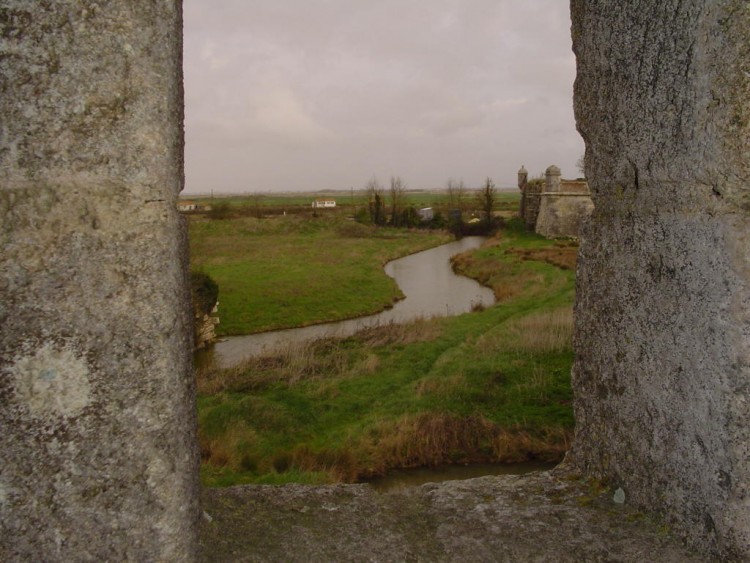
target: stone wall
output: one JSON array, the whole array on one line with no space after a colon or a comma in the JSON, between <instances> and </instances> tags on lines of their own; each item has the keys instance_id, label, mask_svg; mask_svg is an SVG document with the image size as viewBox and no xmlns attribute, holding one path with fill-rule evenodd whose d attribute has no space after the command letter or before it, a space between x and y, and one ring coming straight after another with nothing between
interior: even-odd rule
<instances>
[{"instance_id":1,"label":"stone wall","mask_svg":"<svg viewBox=\"0 0 750 563\"><path fill-rule=\"evenodd\" d=\"M583 180L562 180L561 185L561 192L582 194L590 196L590 191L588 187L588 184L585 179Z\"/></svg>"},{"instance_id":2,"label":"stone wall","mask_svg":"<svg viewBox=\"0 0 750 563\"><path fill-rule=\"evenodd\" d=\"M578 237L581 226L591 213L593 206L587 182L583 180L562 180L560 168L552 164L546 170L544 183L536 178L529 183L527 170L522 166L518 174L518 184L522 194L519 215L528 230L536 232L548 238L567 237Z\"/></svg>"},{"instance_id":3,"label":"stone wall","mask_svg":"<svg viewBox=\"0 0 750 563\"><path fill-rule=\"evenodd\" d=\"M197 508L197 466L185 228L175 206L182 183L181 3L134 0L40 2L12 0L0 6L0 314L0 561L189 561L194 557Z\"/></svg>"},{"instance_id":4,"label":"stone wall","mask_svg":"<svg viewBox=\"0 0 750 563\"><path fill-rule=\"evenodd\" d=\"M750 559L750 188L750 10L746 1L731 0L647 1L635 4L613 0L572 0L573 40L578 63L574 100L578 127L586 143L586 173L596 206L579 252L574 375L576 437L570 460L580 468L626 490L627 501L644 509L661 511L672 527L699 548L727 558Z\"/></svg>"},{"instance_id":5,"label":"stone wall","mask_svg":"<svg viewBox=\"0 0 750 563\"><path fill-rule=\"evenodd\" d=\"M194 316L194 348L197 350L205 348L216 341L216 327L219 323L219 319L216 309L208 314L200 312L196 312Z\"/></svg>"},{"instance_id":6,"label":"stone wall","mask_svg":"<svg viewBox=\"0 0 750 563\"><path fill-rule=\"evenodd\" d=\"M541 194L539 200L539 208L534 230L539 234L547 238L570 237L578 237L581 227L590 215L593 209L593 205L590 195L578 193L553 192Z\"/></svg>"},{"instance_id":7,"label":"stone wall","mask_svg":"<svg viewBox=\"0 0 750 563\"><path fill-rule=\"evenodd\" d=\"M526 228L531 231L535 230L540 207L541 195L543 184L539 182L532 181L523 187L521 214Z\"/></svg>"}]
</instances>

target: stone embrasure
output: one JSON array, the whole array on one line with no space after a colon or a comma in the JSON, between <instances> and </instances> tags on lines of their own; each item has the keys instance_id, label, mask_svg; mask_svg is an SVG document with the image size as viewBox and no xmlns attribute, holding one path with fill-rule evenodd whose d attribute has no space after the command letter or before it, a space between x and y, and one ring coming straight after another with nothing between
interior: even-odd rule
<instances>
[{"instance_id":1,"label":"stone embrasure","mask_svg":"<svg viewBox=\"0 0 750 563\"><path fill-rule=\"evenodd\" d=\"M201 535L201 560L214 562L267 561L315 561L555 561L564 562L601 561L685 563L704 560L670 536L668 528L630 507L613 501L615 493L568 471L558 469L552 472L430 484L389 493L378 493L368 485L300 486L248 486L204 490L204 518Z\"/></svg>"},{"instance_id":2,"label":"stone embrasure","mask_svg":"<svg viewBox=\"0 0 750 563\"><path fill-rule=\"evenodd\" d=\"M750 559L750 259L750 4L738 0L667 2L660 0L632 3L615 0L572 0L573 42L579 65L574 94L577 125L586 143L586 171L596 208L583 236L578 262L574 378L576 437L570 458L583 471L621 487L634 505L663 512L670 525L702 550L726 558Z\"/></svg>"}]
</instances>

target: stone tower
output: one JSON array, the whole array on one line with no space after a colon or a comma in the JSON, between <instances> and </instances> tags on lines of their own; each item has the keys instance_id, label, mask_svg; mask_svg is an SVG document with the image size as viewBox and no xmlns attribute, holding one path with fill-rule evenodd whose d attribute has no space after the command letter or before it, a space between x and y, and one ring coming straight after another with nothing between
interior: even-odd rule
<instances>
[{"instance_id":1,"label":"stone tower","mask_svg":"<svg viewBox=\"0 0 750 563\"><path fill-rule=\"evenodd\" d=\"M521 191L525 191L524 190L528 182L528 172L523 165L518 172L518 186Z\"/></svg>"},{"instance_id":2,"label":"stone tower","mask_svg":"<svg viewBox=\"0 0 750 563\"><path fill-rule=\"evenodd\" d=\"M546 169L545 174L545 186L544 193L556 193L560 192L561 176L561 172L560 168L555 165L551 165Z\"/></svg>"},{"instance_id":3,"label":"stone tower","mask_svg":"<svg viewBox=\"0 0 750 563\"><path fill-rule=\"evenodd\" d=\"M552 164L546 169L544 186L539 197L538 212L534 228L536 232L548 238L567 237L578 237L582 225L591 213L593 205L586 182L579 182L567 180L562 180L560 168Z\"/></svg>"}]
</instances>

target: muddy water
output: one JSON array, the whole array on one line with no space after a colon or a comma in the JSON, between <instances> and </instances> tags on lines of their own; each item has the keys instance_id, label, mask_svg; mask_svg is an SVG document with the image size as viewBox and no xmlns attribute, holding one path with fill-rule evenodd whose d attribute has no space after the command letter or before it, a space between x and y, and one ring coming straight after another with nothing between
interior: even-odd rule
<instances>
[{"instance_id":1,"label":"muddy water","mask_svg":"<svg viewBox=\"0 0 750 563\"><path fill-rule=\"evenodd\" d=\"M374 315L354 319L299 328L228 338L216 343L210 350L200 353L196 358L199 364L215 363L221 367L227 367L260 353L296 343L324 337L347 337L362 329L394 322L399 323L423 317L458 315L470 311L474 305L488 306L494 303L493 292L470 278L456 275L451 268L450 259L453 255L480 247L485 237L466 237L460 240L389 262L384 268L386 273L395 280L405 297L390 309Z\"/></svg>"}]
</instances>

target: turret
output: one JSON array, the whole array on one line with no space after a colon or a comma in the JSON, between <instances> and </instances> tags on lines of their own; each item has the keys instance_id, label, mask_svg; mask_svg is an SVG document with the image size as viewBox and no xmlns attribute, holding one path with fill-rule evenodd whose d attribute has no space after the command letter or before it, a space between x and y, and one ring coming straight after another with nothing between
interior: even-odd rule
<instances>
[{"instance_id":1,"label":"turret","mask_svg":"<svg viewBox=\"0 0 750 563\"><path fill-rule=\"evenodd\" d=\"M518 172L518 185L519 189L523 191L527 185L528 179L528 172L523 165Z\"/></svg>"},{"instance_id":2,"label":"turret","mask_svg":"<svg viewBox=\"0 0 750 563\"><path fill-rule=\"evenodd\" d=\"M545 192L559 192L561 184L561 169L553 164L546 169L545 174Z\"/></svg>"}]
</instances>

